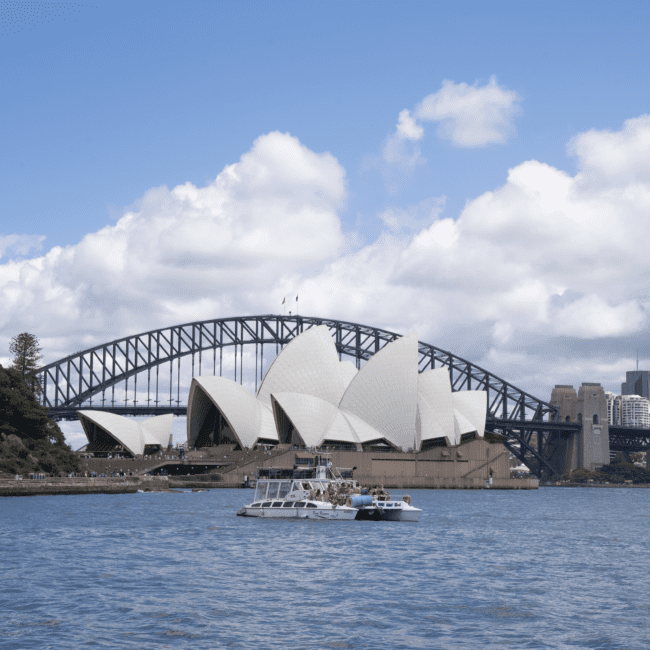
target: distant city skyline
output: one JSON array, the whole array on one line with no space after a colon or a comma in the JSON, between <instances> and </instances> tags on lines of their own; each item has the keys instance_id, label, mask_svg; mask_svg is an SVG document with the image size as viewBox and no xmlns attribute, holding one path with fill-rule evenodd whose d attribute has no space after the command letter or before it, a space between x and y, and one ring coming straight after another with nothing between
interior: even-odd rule
<instances>
[{"instance_id":1,"label":"distant city skyline","mask_svg":"<svg viewBox=\"0 0 650 650\"><path fill-rule=\"evenodd\" d=\"M639 353L641 367L650 367L648 257L643 237L650 201L650 122L647 87L649 6L642 3L495 3L203 2L97 0L43 21L3 13L0 46L2 149L0 155L0 363L8 366L10 337L27 330L40 338L46 362L124 335L194 320L282 311L282 299L300 297L300 313L364 323L406 334L416 330L421 339L465 357L537 396L548 399L553 385L592 381L616 391Z\"/></svg>"}]
</instances>

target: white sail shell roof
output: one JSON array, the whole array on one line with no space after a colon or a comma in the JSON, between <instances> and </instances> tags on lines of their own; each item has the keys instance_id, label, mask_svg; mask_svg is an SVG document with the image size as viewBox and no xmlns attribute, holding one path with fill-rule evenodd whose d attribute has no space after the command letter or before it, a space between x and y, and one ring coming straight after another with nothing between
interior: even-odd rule
<instances>
[{"instance_id":1,"label":"white sail shell roof","mask_svg":"<svg viewBox=\"0 0 650 650\"><path fill-rule=\"evenodd\" d=\"M145 445L154 445L158 444L164 448L170 443L170 438L173 421L173 414L167 414L153 417L137 422L141 427L144 438Z\"/></svg>"},{"instance_id":2,"label":"white sail shell roof","mask_svg":"<svg viewBox=\"0 0 650 650\"><path fill-rule=\"evenodd\" d=\"M380 437L405 450L412 447L416 436L416 417L418 374L418 340L414 333L391 342L370 358L353 379L339 404L340 408L357 416L380 433Z\"/></svg>"},{"instance_id":3,"label":"white sail shell roof","mask_svg":"<svg viewBox=\"0 0 650 650\"><path fill-rule=\"evenodd\" d=\"M349 361L340 361L339 364L339 373L341 377L343 390L347 390L350 384L358 372L355 366Z\"/></svg>"},{"instance_id":4,"label":"white sail shell roof","mask_svg":"<svg viewBox=\"0 0 650 650\"><path fill-rule=\"evenodd\" d=\"M343 410L338 409L334 419L330 424L328 429L325 433L323 439L336 442L351 443L360 446L362 442L361 438Z\"/></svg>"},{"instance_id":5,"label":"white sail shell roof","mask_svg":"<svg viewBox=\"0 0 650 650\"><path fill-rule=\"evenodd\" d=\"M487 393L484 391L461 391L452 393L455 417L461 433L476 432L480 437L484 437L487 408Z\"/></svg>"},{"instance_id":6,"label":"white sail shell roof","mask_svg":"<svg viewBox=\"0 0 650 650\"><path fill-rule=\"evenodd\" d=\"M312 395L335 405L339 403L344 391L344 386L335 345L326 326L316 326L305 331L289 343L276 358L271 365L258 391L257 398L270 407L271 404L270 394L292 392Z\"/></svg>"},{"instance_id":7,"label":"white sail shell roof","mask_svg":"<svg viewBox=\"0 0 650 650\"><path fill-rule=\"evenodd\" d=\"M353 413L345 410L340 410L345 419L349 424L357 440L362 444L373 441L385 440L390 443L390 441L379 431L374 428L364 420Z\"/></svg>"},{"instance_id":8,"label":"white sail shell roof","mask_svg":"<svg viewBox=\"0 0 650 650\"><path fill-rule=\"evenodd\" d=\"M419 448L423 441L445 438L450 445L460 444L462 434L476 431L481 437L484 433L487 404L486 392L480 391L452 393L448 371L445 367L418 374L418 340L415 333L396 339L371 357L359 371L348 361L340 362L327 326L309 328L290 342L276 358L268 371L256 396L232 380L213 376L195 378L192 383L188 405L188 443L194 445L212 403L218 408L243 448L252 448L259 440L280 441L274 412L278 415L277 425L284 427L287 417L306 446L320 447L324 440L352 443L358 446L379 439L401 449Z\"/></svg>"},{"instance_id":9,"label":"white sail shell roof","mask_svg":"<svg viewBox=\"0 0 650 650\"><path fill-rule=\"evenodd\" d=\"M273 413L271 408L262 402L257 402L259 403L261 419L260 420L260 428L256 442L261 439L267 441L274 441L279 442L278 434L275 425Z\"/></svg>"},{"instance_id":10,"label":"white sail shell roof","mask_svg":"<svg viewBox=\"0 0 650 650\"><path fill-rule=\"evenodd\" d=\"M267 437L262 430L262 406L250 391L236 382L222 377L210 376L201 376L192 380L188 402L188 441L191 446L195 443L209 406L208 400L213 403L223 416L242 448L250 448L257 442L258 437ZM274 430L271 439L277 440L277 435Z\"/></svg>"},{"instance_id":11,"label":"white sail shell roof","mask_svg":"<svg viewBox=\"0 0 650 650\"><path fill-rule=\"evenodd\" d=\"M299 434L304 444L309 447L316 447L321 445L326 433L337 417L339 412L337 407L326 401L314 396L296 393L273 393L272 398L283 410Z\"/></svg>"},{"instance_id":12,"label":"white sail shell roof","mask_svg":"<svg viewBox=\"0 0 650 650\"><path fill-rule=\"evenodd\" d=\"M418 406L420 421L420 441L446 437L448 444L453 445L459 444L460 438L456 433L454 422L454 410L449 374L447 368L440 368L421 372L418 377Z\"/></svg>"},{"instance_id":13,"label":"white sail shell roof","mask_svg":"<svg viewBox=\"0 0 650 650\"><path fill-rule=\"evenodd\" d=\"M78 410L78 417L87 435L86 427L90 421L102 429L134 456L143 455L146 445L159 445L165 449L168 443L174 415L168 414L154 417L141 421L108 412Z\"/></svg>"}]
</instances>

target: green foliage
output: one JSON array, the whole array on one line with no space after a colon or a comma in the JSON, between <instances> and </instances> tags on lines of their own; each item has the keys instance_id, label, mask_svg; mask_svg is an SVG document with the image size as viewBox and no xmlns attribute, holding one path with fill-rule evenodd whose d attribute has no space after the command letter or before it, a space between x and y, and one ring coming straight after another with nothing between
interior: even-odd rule
<instances>
[{"instance_id":1,"label":"green foliage","mask_svg":"<svg viewBox=\"0 0 650 650\"><path fill-rule=\"evenodd\" d=\"M10 344L10 351L13 356L11 367L19 372L35 394L40 394L42 390L41 384L36 372L42 359L40 352L41 350L38 338L31 334L25 332L17 335L12 338Z\"/></svg>"},{"instance_id":2,"label":"green foliage","mask_svg":"<svg viewBox=\"0 0 650 650\"><path fill-rule=\"evenodd\" d=\"M650 484L650 471L642 467L638 467L631 463L627 463L617 456L609 465L605 465L597 471L593 472L586 470L576 470L572 472L569 480L574 483L586 483L590 481L597 483L623 484L627 481L632 481L633 484Z\"/></svg>"},{"instance_id":3,"label":"green foliage","mask_svg":"<svg viewBox=\"0 0 650 650\"><path fill-rule=\"evenodd\" d=\"M63 434L57 424L48 417L47 410L39 404L36 397L18 370L6 369L0 365L0 473L17 474L27 474L31 472L38 472L59 474L79 471L79 460L66 443Z\"/></svg>"}]
</instances>

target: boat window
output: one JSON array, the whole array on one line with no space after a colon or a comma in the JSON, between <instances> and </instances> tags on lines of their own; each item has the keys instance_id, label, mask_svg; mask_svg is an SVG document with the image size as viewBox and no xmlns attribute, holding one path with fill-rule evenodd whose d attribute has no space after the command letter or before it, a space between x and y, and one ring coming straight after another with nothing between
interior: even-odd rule
<instances>
[{"instance_id":1,"label":"boat window","mask_svg":"<svg viewBox=\"0 0 650 650\"><path fill-rule=\"evenodd\" d=\"M267 485L269 485L265 482L262 483L257 485L254 500L256 501L260 501L266 499Z\"/></svg>"},{"instance_id":2,"label":"boat window","mask_svg":"<svg viewBox=\"0 0 650 650\"><path fill-rule=\"evenodd\" d=\"M305 507L305 502L299 501L294 503L296 508L300 508Z\"/></svg>"},{"instance_id":3,"label":"boat window","mask_svg":"<svg viewBox=\"0 0 650 650\"><path fill-rule=\"evenodd\" d=\"M271 502L269 501L262 503L261 507L269 507L271 506Z\"/></svg>"},{"instance_id":4,"label":"boat window","mask_svg":"<svg viewBox=\"0 0 650 650\"><path fill-rule=\"evenodd\" d=\"M293 502L288 501L284 503L282 507L285 508L291 508L293 506Z\"/></svg>"},{"instance_id":5,"label":"boat window","mask_svg":"<svg viewBox=\"0 0 650 650\"><path fill-rule=\"evenodd\" d=\"M277 497L277 493L279 485L278 482L272 482L274 483L269 483L268 489L267 498L272 499L278 498Z\"/></svg>"},{"instance_id":6,"label":"boat window","mask_svg":"<svg viewBox=\"0 0 650 650\"><path fill-rule=\"evenodd\" d=\"M254 503L249 507L256 508L258 508L262 505L259 503Z\"/></svg>"},{"instance_id":7,"label":"boat window","mask_svg":"<svg viewBox=\"0 0 650 650\"><path fill-rule=\"evenodd\" d=\"M317 508L316 504L309 502L306 505L307 508Z\"/></svg>"},{"instance_id":8,"label":"boat window","mask_svg":"<svg viewBox=\"0 0 650 650\"><path fill-rule=\"evenodd\" d=\"M271 507L274 508L278 508L282 507L282 502L278 501L274 502L273 502Z\"/></svg>"},{"instance_id":9,"label":"boat window","mask_svg":"<svg viewBox=\"0 0 650 650\"><path fill-rule=\"evenodd\" d=\"M291 483L288 481L282 481L279 486L279 492L277 496L277 498L285 498L289 491L290 491L290 487Z\"/></svg>"}]
</instances>

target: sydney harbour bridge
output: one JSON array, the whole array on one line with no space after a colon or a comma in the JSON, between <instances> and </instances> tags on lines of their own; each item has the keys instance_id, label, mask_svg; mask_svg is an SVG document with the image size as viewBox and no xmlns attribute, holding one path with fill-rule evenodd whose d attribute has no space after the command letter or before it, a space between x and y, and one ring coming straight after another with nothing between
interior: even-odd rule
<instances>
[{"instance_id":1,"label":"sydney harbour bridge","mask_svg":"<svg viewBox=\"0 0 650 650\"><path fill-rule=\"evenodd\" d=\"M324 325L329 328L340 357L354 360L357 367L401 334L352 322L295 315L261 315L207 320L168 327L126 337L73 354L41 368L39 374L43 389L41 402L54 420L76 420L78 409L97 409L132 416L165 414L186 415L186 401L192 377L204 374L225 376L256 390L274 358L291 339L310 327ZM503 437L505 446L537 476L552 476L557 472L549 461L559 436L567 437L580 431L580 423L559 421L556 408L465 359L427 343L419 342L419 372L440 367L448 368L453 390L484 390L487 394L488 411L486 429ZM610 426L610 450L626 452L650 450L650 431Z\"/></svg>"}]
</instances>

